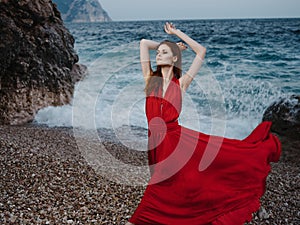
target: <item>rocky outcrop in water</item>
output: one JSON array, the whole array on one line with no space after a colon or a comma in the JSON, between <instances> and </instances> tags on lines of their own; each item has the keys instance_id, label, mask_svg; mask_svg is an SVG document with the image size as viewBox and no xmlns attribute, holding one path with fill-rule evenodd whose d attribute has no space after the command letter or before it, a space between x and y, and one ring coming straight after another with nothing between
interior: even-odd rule
<instances>
[{"instance_id":1,"label":"rocky outcrop in water","mask_svg":"<svg viewBox=\"0 0 300 225\"><path fill-rule=\"evenodd\" d=\"M300 139L300 96L293 95L288 98L284 98L280 99L269 106L266 110L263 116L263 120L272 121L272 131L280 135L289 137L292 139Z\"/></svg>"},{"instance_id":2,"label":"rocky outcrop in water","mask_svg":"<svg viewBox=\"0 0 300 225\"><path fill-rule=\"evenodd\" d=\"M287 98L282 98L277 101L273 103L268 107L264 113L263 117L263 121L272 121L271 131L277 134L282 142L283 156L284 157L288 155L290 158L290 162L298 158L299 158L300 150L300 95L293 95ZM287 151L290 154L286 154Z\"/></svg>"},{"instance_id":3,"label":"rocky outcrop in water","mask_svg":"<svg viewBox=\"0 0 300 225\"><path fill-rule=\"evenodd\" d=\"M97 0L52 0L57 4L58 8L62 14L62 17L65 22L101 22L112 21L108 14L102 7L99 1Z\"/></svg>"},{"instance_id":4,"label":"rocky outcrop in water","mask_svg":"<svg viewBox=\"0 0 300 225\"><path fill-rule=\"evenodd\" d=\"M63 25L60 14L55 5L50 0L1 0L0 3L0 63L0 124L22 124L33 120L36 113L39 109L50 105L57 106L69 103L73 95L74 88L74 84L84 76L86 70L85 66L76 64L78 61L78 57L74 50L74 38L70 33Z\"/></svg>"}]
</instances>

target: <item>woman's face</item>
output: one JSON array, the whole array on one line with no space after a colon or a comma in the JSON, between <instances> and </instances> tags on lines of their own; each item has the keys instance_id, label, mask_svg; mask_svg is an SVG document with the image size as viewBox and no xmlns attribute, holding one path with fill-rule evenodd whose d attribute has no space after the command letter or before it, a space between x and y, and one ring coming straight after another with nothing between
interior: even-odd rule
<instances>
[{"instance_id":1,"label":"woman's face","mask_svg":"<svg viewBox=\"0 0 300 225\"><path fill-rule=\"evenodd\" d=\"M170 47L169 46L165 44L161 44L158 48L157 50L156 57L156 63L158 66L162 66L169 65L167 66L173 65L174 61L176 57L174 57Z\"/></svg>"}]
</instances>

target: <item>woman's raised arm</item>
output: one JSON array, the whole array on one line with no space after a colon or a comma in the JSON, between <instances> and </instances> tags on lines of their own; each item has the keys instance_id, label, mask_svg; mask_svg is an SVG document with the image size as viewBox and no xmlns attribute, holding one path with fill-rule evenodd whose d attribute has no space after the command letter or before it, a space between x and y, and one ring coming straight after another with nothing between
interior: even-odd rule
<instances>
[{"instance_id":1,"label":"woman's raised arm","mask_svg":"<svg viewBox=\"0 0 300 225\"><path fill-rule=\"evenodd\" d=\"M150 55L149 51L151 50L155 50L158 47L159 43L151 40L143 39L140 42L140 60L143 74L145 81L150 75L150 74L152 71L150 59Z\"/></svg>"},{"instance_id":2,"label":"woman's raised arm","mask_svg":"<svg viewBox=\"0 0 300 225\"><path fill-rule=\"evenodd\" d=\"M206 53L206 48L191 38L186 34L178 29L176 29L174 25L171 23L166 23L165 25L165 29L166 33L175 35L183 41L188 45L189 45L192 50L196 53L196 55L189 69L180 79L180 83L181 89L185 91L188 87L200 69Z\"/></svg>"}]
</instances>

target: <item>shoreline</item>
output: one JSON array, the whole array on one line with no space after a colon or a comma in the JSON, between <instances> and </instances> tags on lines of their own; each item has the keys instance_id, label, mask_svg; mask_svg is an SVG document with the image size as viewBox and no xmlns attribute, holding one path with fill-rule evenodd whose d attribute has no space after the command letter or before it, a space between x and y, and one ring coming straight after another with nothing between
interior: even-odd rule
<instances>
[{"instance_id":1,"label":"shoreline","mask_svg":"<svg viewBox=\"0 0 300 225\"><path fill-rule=\"evenodd\" d=\"M0 162L1 173L0 190L0 224L94 224L124 224L134 211L143 195L145 186L133 186L116 183L98 173L88 164L79 148L72 127L48 127L43 125L29 124L22 126L0 126L0 149L1 153ZM268 177L266 193L261 200L262 206L265 210L256 215L250 224L296 224L300 222L299 204L300 188L300 174L298 153L285 151L278 163L272 164L272 171ZM130 164L147 166L147 152L133 150L109 139L104 139L103 144L112 156Z\"/></svg>"}]
</instances>

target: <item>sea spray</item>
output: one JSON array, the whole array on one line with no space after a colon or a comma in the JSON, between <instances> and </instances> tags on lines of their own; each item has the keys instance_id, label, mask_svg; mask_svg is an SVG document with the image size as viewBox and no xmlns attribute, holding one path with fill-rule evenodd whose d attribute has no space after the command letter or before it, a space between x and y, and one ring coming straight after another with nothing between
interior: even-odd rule
<instances>
[{"instance_id":1,"label":"sea spray","mask_svg":"<svg viewBox=\"0 0 300 225\"><path fill-rule=\"evenodd\" d=\"M298 73L300 65L299 56L298 34L291 32L297 28L299 24L297 20L275 20L213 20L177 21L178 27L188 33L193 26L192 33L195 39L207 47L207 53L204 65L185 95L183 109L180 119L181 125L207 133L222 135L233 138L245 138L257 124L261 121L264 110L274 101L280 97L300 93ZM145 138L147 125L144 110L144 83L139 62L139 42L141 38L149 38L157 41L174 38L167 35L161 30L153 29L164 23L163 21L120 22L97 24L67 24L74 35L76 40L76 47L82 63L87 65L89 70L89 76L76 86L73 102L69 105L58 107L51 107L40 110L35 119L37 123L52 126L79 126L91 129L106 128L119 135L117 130L130 131L134 139L139 135ZM194 56L193 50L189 49L183 52L183 71L187 71ZM282 35L271 35L274 25L281 31ZM218 121L222 125L220 130L211 128ZM272 57L257 57L265 54L272 55ZM212 83L206 78L215 79L216 83ZM215 92L221 97L213 98ZM221 128L225 123L225 129ZM120 31L115 34L114 30Z\"/></svg>"}]
</instances>

